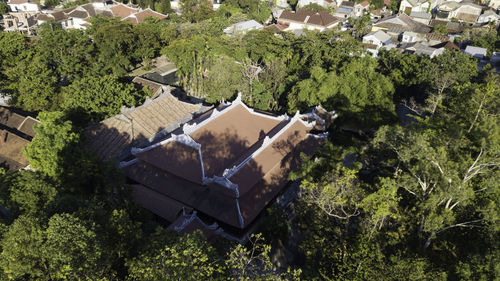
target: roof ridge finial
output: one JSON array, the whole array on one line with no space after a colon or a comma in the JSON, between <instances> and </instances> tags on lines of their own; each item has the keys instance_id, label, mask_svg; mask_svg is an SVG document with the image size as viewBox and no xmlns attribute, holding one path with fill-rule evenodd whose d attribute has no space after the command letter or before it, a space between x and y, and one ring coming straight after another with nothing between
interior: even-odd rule
<instances>
[{"instance_id":1,"label":"roof ridge finial","mask_svg":"<svg viewBox=\"0 0 500 281\"><path fill-rule=\"evenodd\" d=\"M237 97L234 101L234 102L239 103L243 102L242 101L242 93L240 92L239 91Z\"/></svg>"}]
</instances>

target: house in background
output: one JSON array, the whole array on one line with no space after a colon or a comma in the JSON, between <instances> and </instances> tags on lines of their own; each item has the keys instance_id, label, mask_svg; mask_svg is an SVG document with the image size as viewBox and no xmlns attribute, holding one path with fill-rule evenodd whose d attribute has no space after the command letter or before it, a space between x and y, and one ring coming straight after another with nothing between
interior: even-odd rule
<instances>
[{"instance_id":1,"label":"house in background","mask_svg":"<svg viewBox=\"0 0 500 281\"><path fill-rule=\"evenodd\" d=\"M364 36L363 37L362 42L366 44L372 44L377 46L378 48L391 43L392 42L391 38L388 34L381 30L377 30L379 31L372 32Z\"/></svg>"},{"instance_id":2,"label":"house in background","mask_svg":"<svg viewBox=\"0 0 500 281\"><path fill-rule=\"evenodd\" d=\"M420 12L412 11L409 16L414 20L421 23L428 25L432 18L432 16L430 13L424 12Z\"/></svg>"},{"instance_id":3,"label":"house in background","mask_svg":"<svg viewBox=\"0 0 500 281\"><path fill-rule=\"evenodd\" d=\"M38 2L33 2L26 0L10 0L7 4L12 12L36 12L34 13L40 12L40 7Z\"/></svg>"},{"instance_id":4,"label":"house in background","mask_svg":"<svg viewBox=\"0 0 500 281\"><path fill-rule=\"evenodd\" d=\"M297 114L291 117L285 115L275 116L249 109L238 97L234 102L223 104L188 122L164 137L145 146L132 148L133 157L127 161L121 162L120 166L133 185L133 197L136 202L157 215L171 222L187 209L194 210L211 223L216 222L225 228L236 232L248 230L261 212L280 192L288 183L288 174L300 164L300 151L310 155L322 144L327 135L322 133L334 118L334 114L318 108L308 114Z\"/></svg>"},{"instance_id":5,"label":"house in background","mask_svg":"<svg viewBox=\"0 0 500 281\"><path fill-rule=\"evenodd\" d=\"M254 20L246 20L248 21L239 22L232 25L224 29L224 33L230 35L242 35L251 30L259 30L264 28L265 27L261 24Z\"/></svg>"},{"instance_id":6,"label":"house in background","mask_svg":"<svg viewBox=\"0 0 500 281\"><path fill-rule=\"evenodd\" d=\"M364 1L360 3L356 3L354 6L354 13L356 17L360 17L366 13L368 13L369 12L370 4L368 1Z\"/></svg>"},{"instance_id":7,"label":"house in background","mask_svg":"<svg viewBox=\"0 0 500 281\"><path fill-rule=\"evenodd\" d=\"M356 16L355 15L355 13L354 9L355 3L350 1L343 1L335 11L334 14L334 16L339 18L341 19L345 19Z\"/></svg>"},{"instance_id":8,"label":"house in background","mask_svg":"<svg viewBox=\"0 0 500 281\"><path fill-rule=\"evenodd\" d=\"M133 24L137 24L145 22L145 19L149 17L155 18L159 20L161 20L167 18L168 16L157 12L152 10L148 8L135 13L133 13L125 17L121 20L128 21Z\"/></svg>"},{"instance_id":9,"label":"house in background","mask_svg":"<svg viewBox=\"0 0 500 281\"><path fill-rule=\"evenodd\" d=\"M497 9L496 10L500 9L500 0L489 0L488 6L493 9Z\"/></svg>"},{"instance_id":10,"label":"house in background","mask_svg":"<svg viewBox=\"0 0 500 281\"><path fill-rule=\"evenodd\" d=\"M500 15L499 15L492 10L490 9L488 10L487 10L482 14L478 17L477 22L483 24L483 23L496 22L497 24L500 23Z\"/></svg>"},{"instance_id":11,"label":"house in background","mask_svg":"<svg viewBox=\"0 0 500 281\"><path fill-rule=\"evenodd\" d=\"M400 4L400 8L399 9L400 13L405 13L409 15L413 12L419 12L428 13L430 14L435 5L436 1L437 0L402 0Z\"/></svg>"},{"instance_id":12,"label":"house in background","mask_svg":"<svg viewBox=\"0 0 500 281\"><path fill-rule=\"evenodd\" d=\"M487 53L487 49L485 48L478 47L469 45L469 46L466 47L464 51L464 54L467 54L476 58L481 59L485 58Z\"/></svg>"},{"instance_id":13,"label":"house in background","mask_svg":"<svg viewBox=\"0 0 500 281\"><path fill-rule=\"evenodd\" d=\"M99 15L103 17L112 17L113 15L110 11L108 7L101 2L94 2L54 12L47 14L38 14L37 19L38 25L48 21L55 21L61 24L62 29L86 29L90 24L89 19L94 16Z\"/></svg>"},{"instance_id":14,"label":"house in background","mask_svg":"<svg viewBox=\"0 0 500 281\"><path fill-rule=\"evenodd\" d=\"M3 15L4 30L8 32L13 32L13 31L28 35L33 35L35 32L35 28L37 24L36 18L33 12L8 12L10 13Z\"/></svg>"},{"instance_id":15,"label":"house in background","mask_svg":"<svg viewBox=\"0 0 500 281\"><path fill-rule=\"evenodd\" d=\"M408 31L425 34L431 31L430 27L414 20L407 15L403 13L403 14L394 15L383 19L372 25L372 31L382 30L391 36L398 37L404 32Z\"/></svg>"},{"instance_id":16,"label":"house in background","mask_svg":"<svg viewBox=\"0 0 500 281\"><path fill-rule=\"evenodd\" d=\"M303 9L296 12L283 11L277 21L279 25L287 26L283 31L304 30L302 29L312 30L323 31L327 29L331 29L337 27L339 23L339 19L331 15L325 11L315 12L308 10Z\"/></svg>"},{"instance_id":17,"label":"house in background","mask_svg":"<svg viewBox=\"0 0 500 281\"><path fill-rule=\"evenodd\" d=\"M475 23L482 11L483 7L468 1L458 2L452 1L448 1L439 5L436 9L436 19L441 20L450 20L455 19L466 22L471 23Z\"/></svg>"},{"instance_id":18,"label":"house in background","mask_svg":"<svg viewBox=\"0 0 500 281\"><path fill-rule=\"evenodd\" d=\"M23 148L27 146L35 135L34 126L41 122L33 118L21 113L9 107L0 106L0 167L10 170L17 170L26 168L29 164L23 154Z\"/></svg>"},{"instance_id":19,"label":"house in background","mask_svg":"<svg viewBox=\"0 0 500 281\"><path fill-rule=\"evenodd\" d=\"M384 48L387 50L389 50L396 47L396 45L392 43L392 38L388 34L381 30L377 30L379 31L372 32L364 36L362 41L364 46L369 53L373 56L376 57L378 54L379 49Z\"/></svg>"},{"instance_id":20,"label":"house in background","mask_svg":"<svg viewBox=\"0 0 500 281\"><path fill-rule=\"evenodd\" d=\"M432 58L441 54L446 50L443 48L435 48L418 42L416 43L410 44L405 48L405 52L407 52L415 54L421 56L427 56L431 58Z\"/></svg>"}]
</instances>

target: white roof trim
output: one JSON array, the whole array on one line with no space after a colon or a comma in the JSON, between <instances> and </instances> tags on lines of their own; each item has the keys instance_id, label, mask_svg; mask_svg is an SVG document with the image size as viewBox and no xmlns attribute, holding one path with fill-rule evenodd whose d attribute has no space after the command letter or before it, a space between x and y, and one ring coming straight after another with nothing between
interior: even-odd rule
<instances>
[{"instance_id":1,"label":"white roof trim","mask_svg":"<svg viewBox=\"0 0 500 281\"><path fill-rule=\"evenodd\" d=\"M28 119L38 122L39 124L42 122L30 116L25 116L24 120L22 121L16 129L19 131L20 129Z\"/></svg>"},{"instance_id":2,"label":"white roof trim","mask_svg":"<svg viewBox=\"0 0 500 281\"><path fill-rule=\"evenodd\" d=\"M183 211L183 215L186 219L184 220L180 226L176 226L175 225L174 230L178 232L182 231L185 227L195 220L196 220L205 228L211 230L215 230L217 231L219 227L217 223L216 222L212 223L214 224L208 225L201 220L197 215L197 211L195 209L190 215L186 214L184 210Z\"/></svg>"},{"instance_id":3,"label":"white roof trim","mask_svg":"<svg viewBox=\"0 0 500 281\"><path fill-rule=\"evenodd\" d=\"M208 118L197 124L185 124L183 127L185 134L191 134L193 133L202 127L226 113L238 105L241 105L251 114L262 117L279 121L283 121L287 118L286 114L279 116L273 116L257 112L253 109L248 107L245 103L242 102L241 93L239 93L236 99L232 103L228 103L222 102L229 107L224 108L220 111L215 108L212 113Z\"/></svg>"},{"instance_id":4,"label":"white roof trim","mask_svg":"<svg viewBox=\"0 0 500 281\"><path fill-rule=\"evenodd\" d=\"M225 169L223 173L224 178L230 178L240 170L249 162L262 152L293 125L298 121L302 122L306 126L310 127L314 126L315 122L310 123L304 121L300 118L304 116L300 114L298 110L297 112L291 120L277 133L270 139L267 135L265 138L262 145L255 151L241 162L237 165L229 169Z\"/></svg>"},{"instance_id":5,"label":"white roof trim","mask_svg":"<svg viewBox=\"0 0 500 281\"><path fill-rule=\"evenodd\" d=\"M236 200L236 204L238 213L238 216L241 229L242 228L244 227L244 220L241 214L241 212L238 199L234 199Z\"/></svg>"},{"instance_id":6,"label":"white roof trim","mask_svg":"<svg viewBox=\"0 0 500 281\"><path fill-rule=\"evenodd\" d=\"M129 166L138 162L140 160L137 158L132 159L134 160L127 161L123 161L119 163L119 167L122 168Z\"/></svg>"},{"instance_id":7,"label":"white roof trim","mask_svg":"<svg viewBox=\"0 0 500 281\"><path fill-rule=\"evenodd\" d=\"M328 136L329 135L328 132L324 132L326 133L318 134L312 134L308 133L307 135L308 137L312 137L320 139L326 139Z\"/></svg>"},{"instance_id":8,"label":"white roof trim","mask_svg":"<svg viewBox=\"0 0 500 281\"><path fill-rule=\"evenodd\" d=\"M155 148L171 142L178 142L198 150L201 148L201 145L192 139L189 135L185 134L180 134L182 135L173 135L169 138L160 142L154 144L144 148L131 147L131 153L134 155L151 150Z\"/></svg>"},{"instance_id":9,"label":"white roof trim","mask_svg":"<svg viewBox=\"0 0 500 281\"><path fill-rule=\"evenodd\" d=\"M219 185L227 188L234 191L235 193L235 197L238 198L239 198L239 192L238 185L232 182L227 178L225 177L214 176L210 178L205 178L204 176L203 183L204 185L209 184L213 182L217 183Z\"/></svg>"},{"instance_id":10,"label":"white roof trim","mask_svg":"<svg viewBox=\"0 0 500 281\"><path fill-rule=\"evenodd\" d=\"M194 148L198 149L199 144L198 144L193 140L191 139L190 135L202 127L226 113L238 105L242 105L249 113L259 116L275 120L282 121L290 118L285 114L280 116L272 116L257 112L252 109L248 107L241 101L241 92L236 99L227 107L219 111L215 108L210 115L211 116L199 123L189 124L185 123L183 126L184 135L188 136L190 140L186 139L186 143L183 143ZM151 145L144 148L140 148L132 147L131 151L133 155L150 150L166 143L173 141L179 141L174 134L173 136L167 139L157 143Z\"/></svg>"}]
</instances>

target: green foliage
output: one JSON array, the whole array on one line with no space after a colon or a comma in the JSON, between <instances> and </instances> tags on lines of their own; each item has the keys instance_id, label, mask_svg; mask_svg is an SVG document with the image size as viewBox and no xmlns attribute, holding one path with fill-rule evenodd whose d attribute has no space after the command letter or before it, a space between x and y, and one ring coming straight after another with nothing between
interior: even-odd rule
<instances>
[{"instance_id":1,"label":"green foliage","mask_svg":"<svg viewBox=\"0 0 500 281\"><path fill-rule=\"evenodd\" d=\"M10 188L10 195L12 202L14 202L24 214L29 214L33 215L40 214L40 211L45 209L49 204L53 202L57 194L57 190L54 186L43 179L40 174L27 171L25 171L14 174L8 183Z\"/></svg>"},{"instance_id":2,"label":"green foliage","mask_svg":"<svg viewBox=\"0 0 500 281\"><path fill-rule=\"evenodd\" d=\"M366 125L370 125L382 122L391 118L395 115L392 99L394 88L390 80L374 70L376 65L374 60L366 56L365 58L355 59L341 67L338 71L327 72L323 69L319 67L313 67L311 71L311 78L298 82L292 91L289 97L289 103L290 109L304 109L309 106L321 104L329 109L335 109L348 118L354 118L360 123Z\"/></svg>"},{"instance_id":3,"label":"green foliage","mask_svg":"<svg viewBox=\"0 0 500 281\"><path fill-rule=\"evenodd\" d=\"M302 7L299 9L310 10L316 12L325 11L329 11L326 8L315 3L309 3L309 4Z\"/></svg>"},{"instance_id":4,"label":"green foliage","mask_svg":"<svg viewBox=\"0 0 500 281\"><path fill-rule=\"evenodd\" d=\"M212 8L212 2L209 0L180 0L180 8L182 15L184 21L191 22L199 22L207 19L211 17L214 12Z\"/></svg>"},{"instance_id":5,"label":"green foliage","mask_svg":"<svg viewBox=\"0 0 500 281\"><path fill-rule=\"evenodd\" d=\"M2 251L0 254L0 266L7 276L11 279L38 279L40 280L47 279L47 265L43 257L43 250L44 236L43 229L41 228L39 219L27 216L21 216L12 223L4 234L0 243Z\"/></svg>"},{"instance_id":6,"label":"green foliage","mask_svg":"<svg viewBox=\"0 0 500 281\"><path fill-rule=\"evenodd\" d=\"M259 0L228 0L223 3L229 6L239 8L243 13L247 14L250 19L253 19L261 23L265 22L270 18L271 14L271 10L268 5L267 2Z\"/></svg>"},{"instance_id":7,"label":"green foliage","mask_svg":"<svg viewBox=\"0 0 500 281\"><path fill-rule=\"evenodd\" d=\"M69 214L57 214L50 218L46 232L45 230L46 240L42 251L48 265L48 273L52 278L61 279L78 279L87 278L91 279L99 277L100 269L99 260L101 255L101 251L96 240L96 235L92 230L85 226L81 220Z\"/></svg>"},{"instance_id":8,"label":"green foliage","mask_svg":"<svg viewBox=\"0 0 500 281\"><path fill-rule=\"evenodd\" d=\"M35 127L36 135L28 146L24 150L25 157L28 159L31 167L52 177L60 176L61 172L65 169L66 162L68 155L72 153L80 137L73 131L73 127L71 121L66 121L62 112L43 112L39 114L38 118L42 123Z\"/></svg>"},{"instance_id":9,"label":"green foliage","mask_svg":"<svg viewBox=\"0 0 500 281\"><path fill-rule=\"evenodd\" d=\"M221 262L216 260L216 253L214 248L205 240L200 232L178 237L172 244L164 246L163 248L144 253L132 260L128 262L130 278L134 280L198 280L215 279L223 273L223 268Z\"/></svg>"},{"instance_id":10,"label":"green foliage","mask_svg":"<svg viewBox=\"0 0 500 281\"><path fill-rule=\"evenodd\" d=\"M8 89L14 93L12 96L12 103L17 105L26 110L31 111L49 110L53 105L51 101L57 88L57 79L56 74L49 66L49 62L45 59L31 51L26 59L20 62L14 67L7 70L6 74L11 81L17 81L10 84ZM25 73L29 73L29 75L24 75Z\"/></svg>"},{"instance_id":11,"label":"green foliage","mask_svg":"<svg viewBox=\"0 0 500 281\"><path fill-rule=\"evenodd\" d=\"M433 27L433 33L441 34L444 35L448 35L448 31L446 25L440 24L438 24Z\"/></svg>"},{"instance_id":12,"label":"green foliage","mask_svg":"<svg viewBox=\"0 0 500 281\"><path fill-rule=\"evenodd\" d=\"M113 18L109 19L96 17L91 19L92 26L89 31L96 45L100 49L98 61L102 65L101 72L106 74L113 73L117 75L123 75L130 69L134 61L134 55L136 51L136 38L133 32L133 28L130 23Z\"/></svg>"},{"instance_id":13,"label":"green foliage","mask_svg":"<svg viewBox=\"0 0 500 281\"><path fill-rule=\"evenodd\" d=\"M155 3L155 10L163 14L168 14L172 12L170 1L166 0L162 0L158 3Z\"/></svg>"},{"instance_id":14,"label":"green foliage","mask_svg":"<svg viewBox=\"0 0 500 281\"><path fill-rule=\"evenodd\" d=\"M226 263L232 280L247 281L253 280L264 281L268 281L275 280L279 281L290 280L299 280L300 270L289 270L284 273L279 273L271 261L269 254L272 248L268 245L262 244L262 238L260 233L249 238L249 243L251 247L247 248L239 243L230 253Z\"/></svg>"},{"instance_id":15,"label":"green foliage","mask_svg":"<svg viewBox=\"0 0 500 281\"><path fill-rule=\"evenodd\" d=\"M9 12L9 6L4 2L0 2L0 17L1 19L3 15Z\"/></svg>"},{"instance_id":16,"label":"green foliage","mask_svg":"<svg viewBox=\"0 0 500 281\"><path fill-rule=\"evenodd\" d=\"M3 237L1 243L3 250L0 254L1 258L0 265L6 274L13 279L35 279L40 280L83 279L99 277L100 271L97 262L101 254L95 239L95 233L84 226L80 220L68 214L51 216L46 229L42 226L40 220L26 216L22 216L15 220Z\"/></svg>"},{"instance_id":17,"label":"green foliage","mask_svg":"<svg viewBox=\"0 0 500 281\"><path fill-rule=\"evenodd\" d=\"M87 76L75 81L70 85L64 89L64 96L65 103L63 106L66 110L75 111L80 111L93 116L92 120L101 120L119 113L122 106L126 106L130 107L136 105L136 99L139 100L139 94L132 84L125 84L120 82L117 77L113 75L99 76Z\"/></svg>"},{"instance_id":18,"label":"green foliage","mask_svg":"<svg viewBox=\"0 0 500 281\"><path fill-rule=\"evenodd\" d=\"M43 3L44 6L49 7L54 7L60 5L60 1L58 0L44 0Z\"/></svg>"},{"instance_id":19,"label":"green foliage","mask_svg":"<svg viewBox=\"0 0 500 281\"><path fill-rule=\"evenodd\" d=\"M499 51L500 49L497 43L500 39L500 35L498 33L495 29L490 29L476 28L474 29L467 29L461 34L460 40L464 43L475 46L485 48L488 50L488 55L491 55L492 52Z\"/></svg>"}]
</instances>

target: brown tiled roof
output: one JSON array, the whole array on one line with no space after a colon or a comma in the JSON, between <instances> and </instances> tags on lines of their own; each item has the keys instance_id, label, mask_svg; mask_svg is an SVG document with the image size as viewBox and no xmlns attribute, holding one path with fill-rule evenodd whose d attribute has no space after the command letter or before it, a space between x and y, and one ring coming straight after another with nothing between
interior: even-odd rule
<instances>
[{"instance_id":1,"label":"brown tiled roof","mask_svg":"<svg viewBox=\"0 0 500 281\"><path fill-rule=\"evenodd\" d=\"M119 5L110 8L111 11L115 17L125 18L126 17L134 13L137 13L139 10L135 8L131 8L123 4L117 4Z\"/></svg>"},{"instance_id":2,"label":"brown tiled roof","mask_svg":"<svg viewBox=\"0 0 500 281\"><path fill-rule=\"evenodd\" d=\"M408 15L404 14L400 14L385 18L374 24L374 26L389 29L400 29L403 31L410 31L418 33L428 33L432 30L429 26L413 20ZM394 22L390 22L394 19L398 19L404 23L400 24Z\"/></svg>"},{"instance_id":3,"label":"brown tiled roof","mask_svg":"<svg viewBox=\"0 0 500 281\"><path fill-rule=\"evenodd\" d=\"M152 98L156 98L161 92L162 88L162 85L156 82L140 77L137 76L131 81L142 89L143 87L147 87L152 94L153 94Z\"/></svg>"},{"instance_id":4,"label":"brown tiled roof","mask_svg":"<svg viewBox=\"0 0 500 281\"><path fill-rule=\"evenodd\" d=\"M308 24L312 24L326 27L327 26L338 21L338 19L327 12L325 11L321 11L319 12L314 14L310 16L309 20L307 22Z\"/></svg>"},{"instance_id":5,"label":"brown tiled roof","mask_svg":"<svg viewBox=\"0 0 500 281\"><path fill-rule=\"evenodd\" d=\"M89 17L89 14L85 11L78 10L74 10L66 15L68 16L68 17L84 19Z\"/></svg>"},{"instance_id":6,"label":"brown tiled roof","mask_svg":"<svg viewBox=\"0 0 500 281\"><path fill-rule=\"evenodd\" d=\"M460 48L457 45L449 41L447 41L431 46L431 47L439 49L439 48L443 48L447 50L458 50L459 52Z\"/></svg>"},{"instance_id":7,"label":"brown tiled roof","mask_svg":"<svg viewBox=\"0 0 500 281\"><path fill-rule=\"evenodd\" d=\"M154 11L148 8L148 9L145 10L134 14L137 20L137 23L143 23L147 17L152 17L158 19L164 19L168 16Z\"/></svg>"},{"instance_id":8,"label":"brown tiled roof","mask_svg":"<svg viewBox=\"0 0 500 281\"><path fill-rule=\"evenodd\" d=\"M371 4L367 1L364 1L360 3L361 6L366 7L370 5Z\"/></svg>"},{"instance_id":9,"label":"brown tiled roof","mask_svg":"<svg viewBox=\"0 0 500 281\"><path fill-rule=\"evenodd\" d=\"M37 20L45 21L49 21L54 20L53 16L45 14L38 14L37 16Z\"/></svg>"},{"instance_id":10,"label":"brown tiled roof","mask_svg":"<svg viewBox=\"0 0 500 281\"><path fill-rule=\"evenodd\" d=\"M26 0L11 0L7 3L10 4L22 4L27 3L30 1Z\"/></svg>"},{"instance_id":11,"label":"brown tiled roof","mask_svg":"<svg viewBox=\"0 0 500 281\"><path fill-rule=\"evenodd\" d=\"M31 137L34 137L35 135L34 126L40 123L41 122L31 117L27 116L17 129L21 132Z\"/></svg>"},{"instance_id":12,"label":"brown tiled roof","mask_svg":"<svg viewBox=\"0 0 500 281\"><path fill-rule=\"evenodd\" d=\"M23 122L25 119L25 117L17 113L6 107L0 106L0 124L4 125L8 127L17 129Z\"/></svg>"},{"instance_id":13,"label":"brown tiled roof","mask_svg":"<svg viewBox=\"0 0 500 281\"><path fill-rule=\"evenodd\" d=\"M87 128L85 134L88 140L86 146L91 151L97 154L98 157L103 160L112 159L118 157L125 148L135 145L154 136L158 132L172 125L176 122L182 119L190 116L201 109L201 105L197 104L192 104L180 101L169 93L166 93L153 100L148 101L143 105L134 109L129 109L118 115L107 119L97 124L92 125Z\"/></svg>"},{"instance_id":14,"label":"brown tiled roof","mask_svg":"<svg viewBox=\"0 0 500 281\"><path fill-rule=\"evenodd\" d=\"M464 29L464 28L460 23L456 22L452 22L440 20L434 20L436 19L432 20L431 19L430 26L434 27L434 26L439 24L444 25L446 26L449 32L458 33L458 32L462 32Z\"/></svg>"},{"instance_id":15,"label":"brown tiled roof","mask_svg":"<svg viewBox=\"0 0 500 281\"><path fill-rule=\"evenodd\" d=\"M13 133L6 130L0 129L0 167L2 167L11 170L17 170L25 167L28 165L28 161L24 157L22 152L23 148L29 144L29 141Z\"/></svg>"},{"instance_id":16,"label":"brown tiled roof","mask_svg":"<svg viewBox=\"0 0 500 281\"><path fill-rule=\"evenodd\" d=\"M458 13L456 17L459 20L466 21L464 22L469 22L473 23L477 21L478 15L465 13Z\"/></svg>"},{"instance_id":17,"label":"brown tiled roof","mask_svg":"<svg viewBox=\"0 0 500 281\"><path fill-rule=\"evenodd\" d=\"M135 202L143 206L152 212L171 222L175 221L182 211L185 206L181 203L177 201L163 195L151 189L141 185L137 184L131 185L132 191L132 197Z\"/></svg>"},{"instance_id":18,"label":"brown tiled roof","mask_svg":"<svg viewBox=\"0 0 500 281\"><path fill-rule=\"evenodd\" d=\"M279 20L285 20L317 25L326 27L338 21L338 19L325 11L315 12L309 10L301 9L295 13L284 11L280 16Z\"/></svg>"},{"instance_id":19,"label":"brown tiled roof","mask_svg":"<svg viewBox=\"0 0 500 281\"><path fill-rule=\"evenodd\" d=\"M0 166L13 170L22 168L28 165L28 161L24 157L22 152L23 148L27 145L35 134L33 126L41 122L29 116L24 116L7 107L0 107Z\"/></svg>"},{"instance_id":20,"label":"brown tiled roof","mask_svg":"<svg viewBox=\"0 0 500 281\"><path fill-rule=\"evenodd\" d=\"M299 12L295 13L288 11L283 11L280 16L279 19L282 20L288 20L292 21L299 22L303 23L308 15L309 14L303 13L298 13L301 11L305 11L303 10L299 10Z\"/></svg>"},{"instance_id":21,"label":"brown tiled roof","mask_svg":"<svg viewBox=\"0 0 500 281\"><path fill-rule=\"evenodd\" d=\"M130 179L225 223L238 228L244 228L250 224L260 212L280 191L288 182L288 173L300 164L299 152L312 153L321 142L322 138L307 134L314 128L314 124L303 121L301 116L297 115L293 118L269 116L249 109L239 99L230 105L225 105L210 111L173 132L167 139L141 149L132 149L136 159L121 164L125 173Z\"/></svg>"},{"instance_id":22,"label":"brown tiled roof","mask_svg":"<svg viewBox=\"0 0 500 281\"><path fill-rule=\"evenodd\" d=\"M424 35L426 36L425 37L430 40L440 41L445 42L445 41L449 41L449 37L446 35L439 34L435 33L428 33Z\"/></svg>"},{"instance_id":23,"label":"brown tiled roof","mask_svg":"<svg viewBox=\"0 0 500 281\"><path fill-rule=\"evenodd\" d=\"M55 12L51 14L50 14L53 18L56 21L60 21L64 19L67 19L68 18L66 14L67 13L72 12L70 11L66 11L68 12L62 11L57 11L59 12Z\"/></svg>"},{"instance_id":24,"label":"brown tiled roof","mask_svg":"<svg viewBox=\"0 0 500 281\"><path fill-rule=\"evenodd\" d=\"M95 10L93 5L91 4L86 4L81 6L79 6L83 9L87 11L89 16L91 17L96 15L97 14Z\"/></svg>"}]
</instances>

